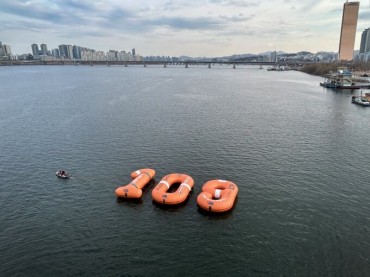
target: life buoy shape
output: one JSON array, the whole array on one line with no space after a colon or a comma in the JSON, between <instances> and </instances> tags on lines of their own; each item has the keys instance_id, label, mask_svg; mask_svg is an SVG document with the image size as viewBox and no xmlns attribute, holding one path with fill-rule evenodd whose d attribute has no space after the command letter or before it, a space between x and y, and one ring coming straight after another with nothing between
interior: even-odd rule
<instances>
[{"instance_id":1,"label":"life buoy shape","mask_svg":"<svg viewBox=\"0 0 370 277\"><path fill-rule=\"evenodd\" d=\"M145 185L149 183L150 180L154 178L155 174L155 170L153 169L145 168L147 169L140 169L131 173L131 177L133 180L127 185L119 187L115 190L116 196L122 198L140 198L142 195L142 189Z\"/></svg>"},{"instance_id":2,"label":"life buoy shape","mask_svg":"<svg viewBox=\"0 0 370 277\"><path fill-rule=\"evenodd\" d=\"M197 200L199 207L210 212L225 212L229 210L233 207L236 197L238 193L238 189L237 185L232 182L224 180L210 180L204 184L202 188L202 192L198 195Z\"/></svg>"},{"instance_id":3,"label":"life buoy shape","mask_svg":"<svg viewBox=\"0 0 370 277\"><path fill-rule=\"evenodd\" d=\"M173 173L165 176L152 191L152 197L154 201L161 204L170 205L174 205L179 204L185 201L191 190L194 184L194 180L191 176L184 174L177 173ZM181 183L177 190L174 192L168 192L171 186L176 183Z\"/></svg>"}]
</instances>

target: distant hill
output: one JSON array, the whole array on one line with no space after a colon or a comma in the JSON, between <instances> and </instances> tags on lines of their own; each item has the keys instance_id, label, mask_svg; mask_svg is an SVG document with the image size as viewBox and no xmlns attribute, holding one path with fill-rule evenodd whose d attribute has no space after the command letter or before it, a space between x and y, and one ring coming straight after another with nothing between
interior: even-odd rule
<instances>
[{"instance_id":1,"label":"distant hill","mask_svg":"<svg viewBox=\"0 0 370 277\"><path fill-rule=\"evenodd\" d=\"M244 54L236 54L228 56L214 57L197 57L181 56L177 58L181 61L194 61L192 60L201 61L205 61L207 62L212 61L216 62L217 61L224 61L222 60L231 61L241 61L256 60L260 60L264 58L262 57L270 57L273 52L276 52L274 51L268 51L257 54L246 53ZM276 51L277 55L280 56L290 57L300 55L298 56L313 55L311 52L306 51L302 51L295 53L289 53L282 51Z\"/></svg>"},{"instance_id":2,"label":"distant hill","mask_svg":"<svg viewBox=\"0 0 370 277\"><path fill-rule=\"evenodd\" d=\"M268 52L264 52L257 55L264 56L269 56L275 51L266 51ZM282 51L277 51L277 55L283 55L287 53Z\"/></svg>"},{"instance_id":3,"label":"distant hill","mask_svg":"<svg viewBox=\"0 0 370 277\"><path fill-rule=\"evenodd\" d=\"M306 51L301 51L296 54L300 55L313 55L313 53Z\"/></svg>"}]
</instances>

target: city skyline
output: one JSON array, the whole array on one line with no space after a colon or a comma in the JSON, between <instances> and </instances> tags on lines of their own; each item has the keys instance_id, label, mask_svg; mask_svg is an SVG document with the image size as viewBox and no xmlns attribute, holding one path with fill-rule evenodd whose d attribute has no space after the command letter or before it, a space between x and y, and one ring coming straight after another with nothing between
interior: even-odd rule
<instances>
[{"instance_id":1,"label":"city skyline","mask_svg":"<svg viewBox=\"0 0 370 277\"><path fill-rule=\"evenodd\" d=\"M325 51L337 52L341 25L343 1L329 0L320 1L272 0L263 2L231 0L174 1L170 0L153 2L148 0L130 1L96 1L92 2L68 0L60 1L14 1L4 0L0 9L0 23L2 27L1 41L11 45L13 54L31 53L31 45L46 43L50 49L62 44L80 45L104 51L112 49L127 49L138 48L141 55L160 55L219 56L243 53L259 53L273 49L287 52L308 51L312 52ZM360 49L361 33L370 26L370 1L361 1L357 27L355 49Z\"/></svg>"}]
</instances>

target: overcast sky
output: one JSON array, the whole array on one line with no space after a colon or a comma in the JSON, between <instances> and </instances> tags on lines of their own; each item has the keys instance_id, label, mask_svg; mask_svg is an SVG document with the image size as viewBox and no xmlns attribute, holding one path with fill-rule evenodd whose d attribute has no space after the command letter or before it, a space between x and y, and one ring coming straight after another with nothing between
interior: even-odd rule
<instances>
[{"instance_id":1,"label":"overcast sky","mask_svg":"<svg viewBox=\"0 0 370 277\"><path fill-rule=\"evenodd\" d=\"M109 50L130 51L133 47L140 55L164 55L175 56L186 55L196 57L206 56L207 57L249 53L255 54L272 50L294 52L305 50L313 52L322 51L338 51L340 27L344 0L194 0L47 0L0 0L0 41L11 46L13 54L31 53L31 43L46 43L49 50L61 44L71 44L105 51ZM361 1L358 24L355 49L359 48L362 30L370 27L370 0Z\"/></svg>"}]
</instances>

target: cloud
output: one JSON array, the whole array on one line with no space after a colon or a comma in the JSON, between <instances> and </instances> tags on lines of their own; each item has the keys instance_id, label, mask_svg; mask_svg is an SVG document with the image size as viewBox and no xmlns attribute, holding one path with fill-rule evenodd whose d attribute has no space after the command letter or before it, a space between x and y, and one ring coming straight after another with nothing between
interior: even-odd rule
<instances>
[{"instance_id":1,"label":"cloud","mask_svg":"<svg viewBox=\"0 0 370 277\"><path fill-rule=\"evenodd\" d=\"M9 44L21 45L23 39L24 49L30 50L30 43L39 40L53 44L77 44L100 50L104 43L111 49L116 45L130 44L148 51L171 51L168 55L183 54L192 54L188 51L198 51L200 55L219 50L221 55L235 51L241 53L267 51L270 44L293 49L299 47L298 40L305 40L321 50L336 48L343 3L331 0L306 0L268 0L264 1L224 0L125 0L1 0L0 9L0 25L2 29L1 40ZM360 9L359 26L364 26L370 16L370 9L364 5Z\"/></svg>"},{"instance_id":2,"label":"cloud","mask_svg":"<svg viewBox=\"0 0 370 277\"><path fill-rule=\"evenodd\" d=\"M130 22L130 21L135 19L135 15L128 11L121 8L112 8L104 13L100 13L95 17L96 21L96 22L93 23L99 26L101 24L106 27L108 26L115 29L116 28L121 28L126 25L131 23Z\"/></svg>"},{"instance_id":3,"label":"cloud","mask_svg":"<svg viewBox=\"0 0 370 277\"><path fill-rule=\"evenodd\" d=\"M59 4L61 8L66 8L69 10L80 10L85 12L94 11L94 6L92 1L74 0L63 0L65 1L60 1ZM54 2L56 2L55 0Z\"/></svg>"},{"instance_id":4,"label":"cloud","mask_svg":"<svg viewBox=\"0 0 370 277\"><path fill-rule=\"evenodd\" d=\"M0 20L0 25L4 27L3 28L7 30L16 32L17 31L28 31L35 32L40 31L40 29L46 28L43 26L37 23L33 22L25 21L26 20L9 21L1 19Z\"/></svg>"},{"instance_id":5,"label":"cloud","mask_svg":"<svg viewBox=\"0 0 370 277\"><path fill-rule=\"evenodd\" d=\"M159 18L155 20L149 22L155 25L166 26L167 26L174 29L193 29L197 30L214 29L218 28L221 26L221 22L215 19L207 18L188 18L175 17L171 18Z\"/></svg>"},{"instance_id":6,"label":"cloud","mask_svg":"<svg viewBox=\"0 0 370 277\"><path fill-rule=\"evenodd\" d=\"M256 7L260 5L260 3L256 1L257 2L250 2L238 0L209 0L209 2L215 4L219 4L223 6L227 6L242 7Z\"/></svg>"},{"instance_id":7,"label":"cloud","mask_svg":"<svg viewBox=\"0 0 370 277\"><path fill-rule=\"evenodd\" d=\"M83 24L89 22L83 15L87 12L92 12L91 7L85 8L85 5L82 3L76 4L75 1L69 1L58 3L55 1L46 2L32 1L22 2L24 1L13 1L3 0L0 11L5 14L7 14L15 16L15 20L18 18L22 18L28 20L36 20L48 22L54 24L60 24L64 25L71 24Z\"/></svg>"},{"instance_id":8,"label":"cloud","mask_svg":"<svg viewBox=\"0 0 370 277\"><path fill-rule=\"evenodd\" d=\"M234 0L232 1L225 1L224 5L228 6L243 7L256 7L260 5L260 3L258 2L253 2L249 3L245 1L240 1Z\"/></svg>"},{"instance_id":9,"label":"cloud","mask_svg":"<svg viewBox=\"0 0 370 277\"><path fill-rule=\"evenodd\" d=\"M49 9L45 9L39 6L33 5L29 2L25 2L7 1L2 2L1 13L6 13L17 16L27 18L42 20L57 22L61 21L63 17L60 12L55 12L55 10Z\"/></svg>"},{"instance_id":10,"label":"cloud","mask_svg":"<svg viewBox=\"0 0 370 277\"><path fill-rule=\"evenodd\" d=\"M359 21L361 21L368 22L366 23L370 26L369 22L368 21L369 17L370 19L370 9L360 9L359 14Z\"/></svg>"},{"instance_id":11,"label":"cloud","mask_svg":"<svg viewBox=\"0 0 370 277\"><path fill-rule=\"evenodd\" d=\"M248 16L243 16L243 14L238 14L240 15L235 16L237 15L229 16L225 15L221 15L218 17L226 21L231 22L246 22L250 20L256 16L253 14L247 17Z\"/></svg>"}]
</instances>

